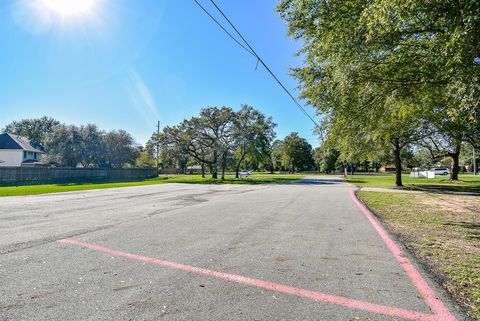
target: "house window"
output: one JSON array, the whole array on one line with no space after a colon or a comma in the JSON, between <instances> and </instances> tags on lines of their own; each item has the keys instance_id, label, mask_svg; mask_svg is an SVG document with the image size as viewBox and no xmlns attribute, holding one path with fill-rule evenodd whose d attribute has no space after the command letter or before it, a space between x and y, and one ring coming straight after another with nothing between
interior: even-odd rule
<instances>
[{"instance_id":1,"label":"house window","mask_svg":"<svg viewBox=\"0 0 480 321\"><path fill-rule=\"evenodd\" d=\"M33 157L36 161L38 158L38 154L36 153L34 153Z\"/></svg>"},{"instance_id":2,"label":"house window","mask_svg":"<svg viewBox=\"0 0 480 321\"><path fill-rule=\"evenodd\" d=\"M27 157L27 153L25 150L23 153L23 158L26 159Z\"/></svg>"}]
</instances>

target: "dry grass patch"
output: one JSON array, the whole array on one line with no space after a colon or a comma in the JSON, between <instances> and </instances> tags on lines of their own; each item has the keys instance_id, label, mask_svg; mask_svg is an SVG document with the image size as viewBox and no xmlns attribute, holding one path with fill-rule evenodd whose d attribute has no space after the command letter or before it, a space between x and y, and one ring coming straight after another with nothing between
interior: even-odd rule
<instances>
[{"instance_id":1,"label":"dry grass patch","mask_svg":"<svg viewBox=\"0 0 480 321\"><path fill-rule=\"evenodd\" d=\"M470 311L470 315L476 320L480 320L480 196L443 195L370 192L359 191L359 197L380 216L390 230L401 238L407 247L413 250L415 256L429 267L440 279L444 287L461 303Z\"/></svg>"}]
</instances>

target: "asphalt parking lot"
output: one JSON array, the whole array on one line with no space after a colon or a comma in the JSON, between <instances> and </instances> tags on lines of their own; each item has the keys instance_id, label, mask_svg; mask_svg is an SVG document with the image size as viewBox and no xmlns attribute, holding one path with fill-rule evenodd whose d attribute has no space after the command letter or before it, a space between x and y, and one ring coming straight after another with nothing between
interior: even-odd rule
<instances>
[{"instance_id":1,"label":"asphalt parking lot","mask_svg":"<svg viewBox=\"0 0 480 321\"><path fill-rule=\"evenodd\" d=\"M18 197L0 198L0 320L262 320L394 320L451 321L464 319L455 306L430 278L390 237L381 226L352 196L351 188L341 180L331 177L312 177L296 183L258 186L169 184Z\"/></svg>"}]
</instances>

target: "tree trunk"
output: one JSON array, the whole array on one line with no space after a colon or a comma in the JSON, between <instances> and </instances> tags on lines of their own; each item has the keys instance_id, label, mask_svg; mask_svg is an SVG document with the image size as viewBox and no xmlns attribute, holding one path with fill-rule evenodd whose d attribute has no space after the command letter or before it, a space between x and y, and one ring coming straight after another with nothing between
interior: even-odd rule
<instances>
[{"instance_id":1,"label":"tree trunk","mask_svg":"<svg viewBox=\"0 0 480 321\"><path fill-rule=\"evenodd\" d=\"M202 161L201 166L201 170L202 178L205 178L205 165Z\"/></svg>"},{"instance_id":2,"label":"tree trunk","mask_svg":"<svg viewBox=\"0 0 480 321\"><path fill-rule=\"evenodd\" d=\"M222 166L221 171L222 169L221 179L224 180L225 180L225 173L227 161L227 155L225 152L224 155L222 157Z\"/></svg>"},{"instance_id":3,"label":"tree trunk","mask_svg":"<svg viewBox=\"0 0 480 321\"><path fill-rule=\"evenodd\" d=\"M239 171L241 166L241 162L242 163L245 156L243 153L242 156L237 164L236 169L236 177L238 180L239 176Z\"/></svg>"},{"instance_id":4,"label":"tree trunk","mask_svg":"<svg viewBox=\"0 0 480 321\"><path fill-rule=\"evenodd\" d=\"M217 174L218 166L218 155L216 150L214 150L213 153L212 174L212 178L214 179L217 179L218 177L218 172Z\"/></svg>"},{"instance_id":5,"label":"tree trunk","mask_svg":"<svg viewBox=\"0 0 480 321\"><path fill-rule=\"evenodd\" d=\"M403 186L402 179L402 171L401 152L401 148L398 139L395 139L394 146L395 167L396 179L395 183L397 187L401 187Z\"/></svg>"},{"instance_id":6,"label":"tree trunk","mask_svg":"<svg viewBox=\"0 0 480 321\"><path fill-rule=\"evenodd\" d=\"M460 152L458 151L455 152L457 153L452 153L450 156L452 160L451 171L450 176L450 180L454 181L458 181L459 177L459 156Z\"/></svg>"},{"instance_id":7,"label":"tree trunk","mask_svg":"<svg viewBox=\"0 0 480 321\"><path fill-rule=\"evenodd\" d=\"M455 153L451 155L452 161L452 167L451 169L450 180L454 181L458 181L459 177L459 153Z\"/></svg>"}]
</instances>

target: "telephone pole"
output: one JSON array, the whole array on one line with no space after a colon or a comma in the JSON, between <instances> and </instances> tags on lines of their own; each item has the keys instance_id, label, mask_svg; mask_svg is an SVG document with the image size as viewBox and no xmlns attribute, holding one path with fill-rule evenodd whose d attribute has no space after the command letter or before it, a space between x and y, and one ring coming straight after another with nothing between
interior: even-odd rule
<instances>
[{"instance_id":1,"label":"telephone pole","mask_svg":"<svg viewBox=\"0 0 480 321\"><path fill-rule=\"evenodd\" d=\"M160 144L159 140L160 130L160 121L157 121L157 129L156 146L156 159L157 175L159 174L159 152Z\"/></svg>"}]
</instances>

